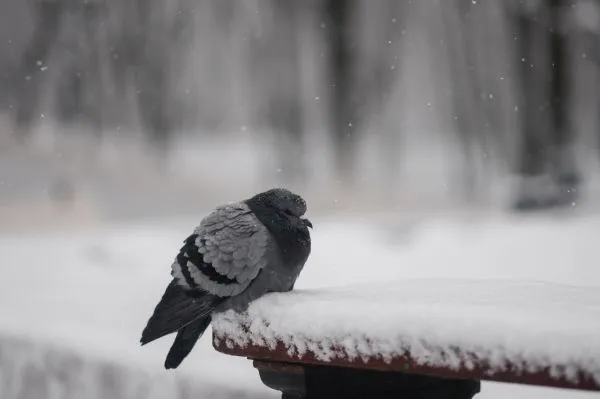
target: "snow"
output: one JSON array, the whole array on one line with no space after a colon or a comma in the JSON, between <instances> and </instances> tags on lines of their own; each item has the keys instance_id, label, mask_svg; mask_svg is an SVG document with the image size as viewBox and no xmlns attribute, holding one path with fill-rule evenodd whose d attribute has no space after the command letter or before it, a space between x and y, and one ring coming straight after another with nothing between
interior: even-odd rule
<instances>
[{"instance_id":1,"label":"snow","mask_svg":"<svg viewBox=\"0 0 600 399\"><path fill-rule=\"evenodd\" d=\"M597 306L597 297L586 298L590 289L600 287L600 270L597 266L597 237L600 221L599 216L512 219L501 215L491 215L469 220L450 217L417 222L409 215L391 215L379 219L366 215L354 218L313 216L313 252L297 284L297 293L266 298L252 306L252 312L262 312L264 304L272 302L269 312L279 312L286 303L294 303L301 297L316 303L329 302L325 287L337 287L336 295L346 295L352 304L361 303L361 314L375 303L371 291L381 288L381 296L410 298L414 301L394 310L393 323L399 324L399 316L410 318L414 334L420 327L431 340L437 337L427 326L443 322L457 340L468 327L465 323L491 326L501 320L500 314L484 314L487 308L506 312L506 307L495 308L496 294L514 307L501 332L479 331L468 336L483 343L506 341L520 349L546 327L569 334L555 346L547 345L549 337L533 343L532 350L546 351L556 359L566 357L576 334L588 331L595 325L592 319L580 320L585 309L573 306ZM132 385L116 384L123 397L140 384L149 388L135 397L183 397L180 392L187 389L188 397L277 397L276 393L263 386L257 373L246 359L219 354L213 350L210 336L204 336L191 354L175 372L167 372L161 367L172 340L168 337L143 347L138 344L140 332L168 282L171 263L176 251L202 215L195 218L130 225L0 234L0 367L9 367L15 375L25 376L36 363L40 373L51 373L50 367L39 367L40 360L69 355L81 362L86 381L95 381L104 375L107 363L125 374ZM480 398L592 398L594 394L484 382ZM530 286L541 287L557 310L555 315L542 299L527 293ZM535 321L527 318L526 309L540 309ZM466 300L460 289L462 283L475 294ZM6 386L0 382L0 397L11 399ZM359 298L353 294L357 284L364 284L364 292ZM592 351L598 339L585 339ZM25 388L23 376L12 382ZM305 305L295 304L289 312L297 312ZM389 328L380 327L381 338L385 338ZM478 318L465 314L466 310L477 311ZM53 389L48 388L45 397L53 397ZM423 306L431 318L421 316ZM518 329L521 321L528 328ZM393 287L405 287L403 293ZM15 345L15 336L23 344ZM88 397L101 397L87 392Z\"/></svg>"},{"instance_id":2,"label":"snow","mask_svg":"<svg viewBox=\"0 0 600 399\"><path fill-rule=\"evenodd\" d=\"M271 294L253 302L246 316L229 312L215 319L213 325L218 340L244 347L250 344L274 348L277 342L283 342L290 353L303 357L309 350L320 360L329 361L335 358L380 358L388 362L408 351L418 364L444 366L456 370L465 360L468 368L474 365L459 353L473 354L496 370L504 370L508 363L519 364L525 359L529 370L540 370L549 367L554 374L568 378L577 378L577 368L583 368L600 383L600 291L595 288L570 287L538 282L475 280L423 279L419 280L398 280L330 289L300 290L290 294Z\"/></svg>"},{"instance_id":3,"label":"snow","mask_svg":"<svg viewBox=\"0 0 600 399\"><path fill-rule=\"evenodd\" d=\"M61 363L62 359L71 359L81 365L83 379L87 381L85 393L76 397L106 397L96 388L109 369L125 375L124 383L114 386L119 393L109 397L130 397L134 391L139 398L179 397L181 391L187 389L194 398L222 397L223 386L231 398L265 396L260 381L246 361L215 355L209 344L198 345L193 354L177 373L168 373L163 368L164 359L171 343L168 338L140 348L139 339L143 328L168 281L174 248L179 248L188 227L147 226L115 227L82 231L43 232L5 235L0 238L0 262L3 266L0 281L0 350L2 356L0 367L19 370L16 375L26 375L31 366L46 374L44 379L60 385L61 375L52 368L44 366L44 362ZM14 395L0 390L1 398L23 397L29 388L25 379L16 379L17 387L0 384L0 389L13 389ZM222 370L228 370L238 376L239 386L231 386L229 377ZM50 398L54 397L50 388L44 393ZM37 399L45 396L33 395ZM21 344L15 345L16 338Z\"/></svg>"}]
</instances>

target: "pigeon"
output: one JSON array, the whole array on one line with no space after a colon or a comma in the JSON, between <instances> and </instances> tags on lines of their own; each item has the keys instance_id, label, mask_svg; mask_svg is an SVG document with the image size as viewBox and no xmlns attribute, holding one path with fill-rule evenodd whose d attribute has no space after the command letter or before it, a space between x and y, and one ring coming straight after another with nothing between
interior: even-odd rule
<instances>
[{"instance_id":1,"label":"pigeon","mask_svg":"<svg viewBox=\"0 0 600 399\"><path fill-rule=\"evenodd\" d=\"M309 229L313 224L303 217L307 209L305 200L287 189L274 188L242 201L220 206L202 220L200 224L184 242L171 267L171 281L143 331L140 343L144 345L166 335L177 332L175 339L167 355L164 365L165 369L174 369L178 367L210 324L214 314L231 310L240 313L245 312L252 301L270 292L286 292L292 289L310 254L311 244Z\"/></svg>"}]
</instances>

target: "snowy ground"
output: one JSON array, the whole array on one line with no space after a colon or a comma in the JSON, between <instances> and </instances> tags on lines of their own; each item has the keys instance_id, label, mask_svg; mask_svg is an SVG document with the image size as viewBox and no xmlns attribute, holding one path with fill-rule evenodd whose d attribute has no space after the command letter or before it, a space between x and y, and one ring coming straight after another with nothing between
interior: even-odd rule
<instances>
[{"instance_id":1,"label":"snowy ground","mask_svg":"<svg viewBox=\"0 0 600 399\"><path fill-rule=\"evenodd\" d=\"M66 373L54 356L80 366L73 367L91 383L77 387L75 397L103 397L97 386L112 386L112 397L223 397L276 398L276 394L264 387L248 361L215 353L206 336L177 372L169 373L161 369L171 339L165 339L143 348L138 346L139 334L169 278L169 265L182 240L196 222L189 219L151 222L74 230L9 233L0 234L0 315L0 377L0 397L8 399L15 397L56 397ZM385 223L363 218L322 217L314 217L313 253L297 285L299 289L424 278L512 279L600 287L600 270L597 266L597 238L600 227L600 217L571 217L551 216L514 220L505 215L465 220L450 216L411 224L391 218ZM485 383L479 398L593 398L596 394ZM119 382L103 383L97 381L110 381L109 375L128 375ZM32 384L41 388L32 391Z\"/></svg>"}]
</instances>

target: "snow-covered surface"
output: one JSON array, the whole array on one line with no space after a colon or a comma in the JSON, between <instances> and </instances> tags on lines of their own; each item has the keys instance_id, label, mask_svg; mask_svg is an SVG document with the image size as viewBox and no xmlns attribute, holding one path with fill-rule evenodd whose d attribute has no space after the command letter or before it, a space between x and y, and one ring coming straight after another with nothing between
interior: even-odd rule
<instances>
[{"instance_id":1,"label":"snow-covered surface","mask_svg":"<svg viewBox=\"0 0 600 399\"><path fill-rule=\"evenodd\" d=\"M585 370L600 383L600 292L597 288L560 286L555 284L515 281L425 279L421 280L398 280L332 289L302 290L289 294L271 294L256 301L243 316L230 311L215 320L213 326L218 339L242 347L250 344L274 348L278 342L283 342L289 353L301 357L310 351L322 362L338 358L380 358L388 362L408 351L418 364L455 368L475 366L465 354L475 356L495 370L503 370L507 365L527 363L527 370L533 371L549 368L553 375L576 379L579 368Z\"/></svg>"},{"instance_id":2,"label":"snow-covered surface","mask_svg":"<svg viewBox=\"0 0 600 399\"><path fill-rule=\"evenodd\" d=\"M11 392L2 382L0 398L27 397L9 394L27 386L24 376L36 369L39 376L52 371L38 359L50 360L70 353L88 366L82 367L89 388L82 387L77 397L103 397L94 389L107 364L130 376L131 385L116 384L116 389L125 397L133 397L132 386L147 381L159 381L135 397L220 397L276 398L277 394L262 385L256 372L247 360L215 353L209 336L204 337L181 367L174 372L166 372L161 366L172 339L168 337L144 347L138 345L140 332L169 279L169 266L182 241L202 215L196 219L76 230L0 233L0 375L13 375ZM439 287L456 279L476 281L473 288L481 297L471 299L487 307L485 300L499 290L497 280L508 279L514 281L512 288L528 286L533 281L593 288L600 287L597 244L600 221L598 217L550 217L514 220L500 215L468 220L451 217L428 221L411 221L411 215L392 215L380 221L367 216L359 218L314 217L313 252L297 284L298 293L277 300L282 304L299 296L326 301L323 288L333 286L347 293L352 304L358 302L343 286L355 284L370 285L397 281L400 286L411 287L413 279L437 279ZM489 383L485 383L479 398L595 398L595 394ZM559 304L561 298L552 298L561 311L553 316L546 314L539 317L549 323L564 316L572 322L583 309L564 310L568 303ZM522 289L504 295L519 311L521 299L532 301L528 306L545 306L540 298L533 298ZM52 397L62 377L55 377L43 392L30 397ZM460 333L454 318L428 305L427 311L439 318L448 317ZM476 319L457 312L456 317L471 323L486 323L478 317L485 312L478 310ZM566 295L563 299L584 306L593 306L581 297ZM531 336L543 326L530 320L524 320ZM447 307L465 297L457 294L443 298ZM415 285L412 292L435 292L435 286L419 287ZM512 343L523 342L523 331L517 336L505 336ZM556 346L552 356L563 356L565 347ZM568 330L569 324L563 321L552 328ZM434 301L442 295L437 293L421 300ZM587 325L577 324L570 332L580 331ZM487 336L473 331L473 340ZM514 314L507 322L520 320ZM395 296L392 290L381 295ZM595 320L586 320L588 328ZM24 344L15 345L15 337Z\"/></svg>"},{"instance_id":3,"label":"snow-covered surface","mask_svg":"<svg viewBox=\"0 0 600 399\"><path fill-rule=\"evenodd\" d=\"M196 348L189 360L175 373L166 372L162 366L171 341L168 337L145 347L138 345L141 331L170 278L169 264L190 226L158 226L116 227L83 231L42 232L5 235L0 237L0 264L2 269L0 281L0 375L12 375L10 384L0 385L0 397L32 399L55 398L55 389L79 389L77 398L135 397L140 398L246 398L268 396L258 377L244 359L229 359L225 356L215 356L208 339ZM65 378L68 367L61 374L47 364L69 363L63 359L75 361L84 385L71 386L71 380ZM41 386L35 395L29 395L31 382L24 377L37 370ZM113 384L105 379L107 373L122 374L122 382ZM114 394L108 395L97 387L103 384L114 385ZM230 373L235 374L238 384L231 384Z\"/></svg>"}]
</instances>

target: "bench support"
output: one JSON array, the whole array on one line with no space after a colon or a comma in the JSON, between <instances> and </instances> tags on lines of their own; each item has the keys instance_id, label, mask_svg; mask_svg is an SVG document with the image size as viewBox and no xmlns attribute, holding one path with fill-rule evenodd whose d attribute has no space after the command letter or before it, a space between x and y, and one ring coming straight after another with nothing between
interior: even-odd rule
<instances>
[{"instance_id":1,"label":"bench support","mask_svg":"<svg viewBox=\"0 0 600 399\"><path fill-rule=\"evenodd\" d=\"M282 399L323 399L327 398L352 399L366 398L375 399L472 399L480 390L480 382L476 380L456 379L450 379L388 371L380 371L330 366L288 363L254 360L254 367L258 369L262 381L266 386L282 392Z\"/></svg>"}]
</instances>

